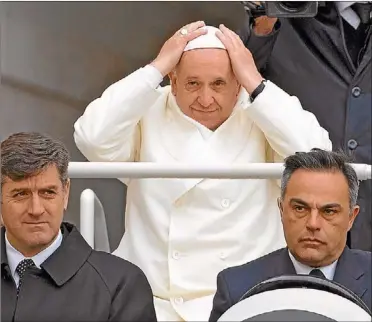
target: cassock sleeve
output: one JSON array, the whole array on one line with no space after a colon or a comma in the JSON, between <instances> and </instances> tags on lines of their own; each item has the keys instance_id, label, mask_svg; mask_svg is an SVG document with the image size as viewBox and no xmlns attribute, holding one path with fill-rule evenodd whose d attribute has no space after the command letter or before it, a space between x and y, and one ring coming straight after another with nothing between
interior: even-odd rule
<instances>
[{"instance_id":1,"label":"cassock sleeve","mask_svg":"<svg viewBox=\"0 0 372 322\"><path fill-rule=\"evenodd\" d=\"M161 95L161 92L157 89L163 78L161 74L155 67L150 65L139 69L123 79L115 83L106 89L101 96L90 103L83 114L74 124L74 139L78 148L89 161L96 162L126 162L135 161L137 153L140 149L140 120Z\"/></svg>"},{"instance_id":2,"label":"cassock sleeve","mask_svg":"<svg viewBox=\"0 0 372 322\"><path fill-rule=\"evenodd\" d=\"M211 313L209 320L209 322L216 322L233 304L231 300L229 291L223 275L223 272L220 272L217 277L217 290L213 300L213 305Z\"/></svg>"},{"instance_id":3,"label":"cassock sleeve","mask_svg":"<svg viewBox=\"0 0 372 322\"><path fill-rule=\"evenodd\" d=\"M291 96L270 81L267 81L265 89L253 102L249 104L246 110L250 117L265 135L267 142L267 162L283 162L285 158L297 152L307 152L314 148L318 148L326 150L332 150L332 142L330 141L328 132L322 128L314 114L303 109L301 104L297 97Z\"/></svg>"}]
</instances>

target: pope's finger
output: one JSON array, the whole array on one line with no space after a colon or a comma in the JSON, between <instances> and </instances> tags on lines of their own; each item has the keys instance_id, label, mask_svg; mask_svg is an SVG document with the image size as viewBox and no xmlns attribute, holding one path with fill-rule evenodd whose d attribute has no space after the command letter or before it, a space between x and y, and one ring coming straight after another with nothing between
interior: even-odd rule
<instances>
[{"instance_id":1,"label":"pope's finger","mask_svg":"<svg viewBox=\"0 0 372 322\"><path fill-rule=\"evenodd\" d=\"M223 44L228 51L232 49L232 43L231 39L224 34L224 33L219 30L215 33L216 36Z\"/></svg>"},{"instance_id":2,"label":"pope's finger","mask_svg":"<svg viewBox=\"0 0 372 322\"><path fill-rule=\"evenodd\" d=\"M188 42L198 37L207 33L207 29L205 28L200 28L195 30L191 32L190 32L186 35L184 36L185 38Z\"/></svg>"},{"instance_id":3,"label":"pope's finger","mask_svg":"<svg viewBox=\"0 0 372 322\"><path fill-rule=\"evenodd\" d=\"M203 21L197 21L186 25L179 30L186 29L188 33L190 33L200 28L205 26L205 22Z\"/></svg>"},{"instance_id":4,"label":"pope's finger","mask_svg":"<svg viewBox=\"0 0 372 322\"><path fill-rule=\"evenodd\" d=\"M240 37L234 32L225 26L226 25L221 24L220 27L220 29L224 34L225 35L230 38L234 46L238 46L238 45L242 44Z\"/></svg>"}]
</instances>

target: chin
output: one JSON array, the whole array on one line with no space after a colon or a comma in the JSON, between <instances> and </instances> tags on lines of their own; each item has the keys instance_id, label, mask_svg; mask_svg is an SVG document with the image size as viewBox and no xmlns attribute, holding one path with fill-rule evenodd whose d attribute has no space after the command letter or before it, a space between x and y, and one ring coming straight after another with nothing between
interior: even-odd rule
<instances>
[{"instance_id":1,"label":"chin","mask_svg":"<svg viewBox=\"0 0 372 322\"><path fill-rule=\"evenodd\" d=\"M299 252L298 255L302 261L310 266L312 266L308 264L312 264L316 266L316 264L323 261L324 257L322 253L318 250L311 248L307 248L309 249L304 249Z\"/></svg>"},{"instance_id":2,"label":"chin","mask_svg":"<svg viewBox=\"0 0 372 322\"><path fill-rule=\"evenodd\" d=\"M198 122L201 124L209 129L209 130L214 131L222 124L218 124L209 122L205 122L201 121L202 122Z\"/></svg>"},{"instance_id":3,"label":"chin","mask_svg":"<svg viewBox=\"0 0 372 322\"><path fill-rule=\"evenodd\" d=\"M207 124L202 124L209 129L209 130L214 131L218 128L218 126L214 126Z\"/></svg>"},{"instance_id":4,"label":"chin","mask_svg":"<svg viewBox=\"0 0 372 322\"><path fill-rule=\"evenodd\" d=\"M51 231L41 231L37 232L29 233L26 240L26 244L30 246L31 247L36 247L50 244L53 240L55 236L55 234Z\"/></svg>"}]
</instances>

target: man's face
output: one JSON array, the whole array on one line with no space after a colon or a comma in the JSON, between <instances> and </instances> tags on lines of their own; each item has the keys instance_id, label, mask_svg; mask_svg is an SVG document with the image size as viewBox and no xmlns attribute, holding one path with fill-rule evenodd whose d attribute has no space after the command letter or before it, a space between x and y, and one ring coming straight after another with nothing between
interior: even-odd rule
<instances>
[{"instance_id":1,"label":"man's face","mask_svg":"<svg viewBox=\"0 0 372 322\"><path fill-rule=\"evenodd\" d=\"M49 167L44 171L37 175L20 181L13 181L9 178L6 178L2 186L1 196L2 200L1 209L4 225L6 229L7 238L12 245L26 256L33 256L51 244L58 233L63 217L64 210L67 206L69 193L69 181L63 186L61 182L57 168L54 165Z\"/></svg>"},{"instance_id":2,"label":"man's face","mask_svg":"<svg viewBox=\"0 0 372 322\"><path fill-rule=\"evenodd\" d=\"M184 53L174 73L171 74L172 93L175 95L177 103L183 113L203 125L212 130L217 129L231 114L236 103L240 88L231 67L230 60L226 50L220 49L196 49Z\"/></svg>"},{"instance_id":3,"label":"man's face","mask_svg":"<svg viewBox=\"0 0 372 322\"><path fill-rule=\"evenodd\" d=\"M284 199L280 205L284 232L287 243L289 249L296 259L305 264L312 267L317 267L329 265L334 261L339 258L346 244L347 232L351 229L353 222L359 211L358 205L351 210L350 209L348 183L342 172L319 172L300 169L294 172L289 181Z\"/></svg>"}]
</instances>

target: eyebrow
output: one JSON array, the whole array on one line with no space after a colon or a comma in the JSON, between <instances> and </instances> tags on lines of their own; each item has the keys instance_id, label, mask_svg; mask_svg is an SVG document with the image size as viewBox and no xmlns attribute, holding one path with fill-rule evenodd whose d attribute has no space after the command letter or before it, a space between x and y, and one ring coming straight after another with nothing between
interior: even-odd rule
<instances>
[{"instance_id":1,"label":"eyebrow","mask_svg":"<svg viewBox=\"0 0 372 322\"><path fill-rule=\"evenodd\" d=\"M290 203L297 203L307 207L310 207L309 204L301 199L297 198L291 198L290 201ZM341 205L337 203L329 203L331 204L326 204L321 206L320 208L333 208L337 207L341 208Z\"/></svg>"},{"instance_id":2,"label":"eyebrow","mask_svg":"<svg viewBox=\"0 0 372 322\"><path fill-rule=\"evenodd\" d=\"M22 188L22 187L18 188L15 188L10 191L11 194L23 191L30 191L30 188L26 187ZM46 186L39 189L40 190L58 190L58 186L54 185L49 185L51 186Z\"/></svg>"},{"instance_id":3,"label":"eyebrow","mask_svg":"<svg viewBox=\"0 0 372 322\"><path fill-rule=\"evenodd\" d=\"M225 81L226 79L225 77L221 76L216 76L214 79L214 81L220 80ZM187 76L186 79L189 80L199 79L201 77L195 76Z\"/></svg>"}]
</instances>

